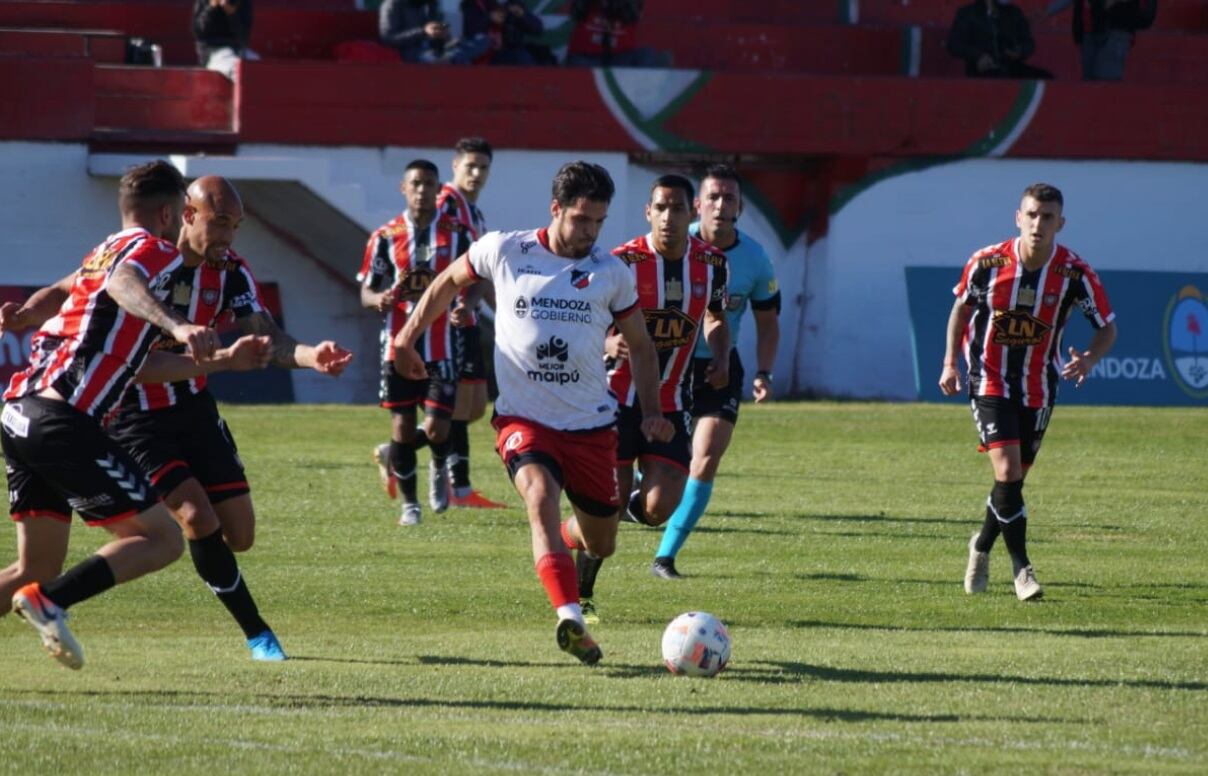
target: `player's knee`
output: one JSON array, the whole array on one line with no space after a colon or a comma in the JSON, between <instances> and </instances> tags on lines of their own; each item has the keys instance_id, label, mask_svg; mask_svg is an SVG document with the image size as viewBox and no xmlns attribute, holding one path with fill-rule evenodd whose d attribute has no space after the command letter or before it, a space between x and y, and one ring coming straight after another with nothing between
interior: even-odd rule
<instances>
[{"instance_id":1,"label":"player's knee","mask_svg":"<svg viewBox=\"0 0 1208 776\"><path fill-rule=\"evenodd\" d=\"M476 422L485 416L486 406L485 396L482 401L475 401L474 403L470 408L466 419L468 423Z\"/></svg>"},{"instance_id":2,"label":"player's knee","mask_svg":"<svg viewBox=\"0 0 1208 776\"><path fill-rule=\"evenodd\" d=\"M588 537L584 536L584 549L590 554L600 558L607 558L614 554L616 549L616 543L615 536L602 537Z\"/></svg>"},{"instance_id":3,"label":"player's knee","mask_svg":"<svg viewBox=\"0 0 1208 776\"><path fill-rule=\"evenodd\" d=\"M690 465L690 474L692 478L701 481L712 481L715 477L721 461L721 453L710 450L700 455L694 455Z\"/></svg>"},{"instance_id":4,"label":"player's knee","mask_svg":"<svg viewBox=\"0 0 1208 776\"><path fill-rule=\"evenodd\" d=\"M223 538L231 551L237 553L245 552L249 550L253 547L255 539L254 527L249 525L247 526L239 525L241 526L224 528Z\"/></svg>"},{"instance_id":5,"label":"player's knee","mask_svg":"<svg viewBox=\"0 0 1208 776\"><path fill-rule=\"evenodd\" d=\"M1009 522L1019 517L1026 517L1024 500L1022 495L1023 483L1022 479L1007 482L996 481L990 496L991 505L998 519L1003 522Z\"/></svg>"},{"instance_id":6,"label":"player's knee","mask_svg":"<svg viewBox=\"0 0 1208 776\"><path fill-rule=\"evenodd\" d=\"M187 499L172 509L173 516L186 536L191 539L199 539L210 535L219 528L219 521L213 510L207 505L203 505Z\"/></svg>"}]
</instances>

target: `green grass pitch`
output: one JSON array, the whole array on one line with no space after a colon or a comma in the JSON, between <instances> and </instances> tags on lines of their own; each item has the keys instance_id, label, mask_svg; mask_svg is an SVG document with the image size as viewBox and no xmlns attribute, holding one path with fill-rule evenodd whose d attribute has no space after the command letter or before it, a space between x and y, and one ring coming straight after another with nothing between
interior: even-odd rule
<instances>
[{"instance_id":1,"label":"green grass pitch","mask_svg":"<svg viewBox=\"0 0 1208 776\"><path fill-rule=\"evenodd\" d=\"M647 569L660 534L627 524L596 588L604 622L592 629L606 653L596 670L581 666L554 646L554 618L532 569L527 526L481 423L471 427L476 487L513 507L499 512L453 510L408 530L395 526L399 506L382 495L369 452L389 426L384 411L361 407L225 407L253 485L259 523L256 547L239 559L252 590L292 659L283 665L253 664L237 628L195 575L188 560L74 608L72 624L88 653L85 669L72 673L47 658L30 629L11 615L0 619L0 773L431 773L667 774L672 773L1205 773L1208 762L1208 411L1059 407L1027 489L1031 557L1047 595L1037 604L1016 601L1002 543L994 550L989 593L971 598L961 588L968 538L979 523L991 481L989 463L973 451L974 429L964 406L781 402L770 407L745 406L708 513L680 556L681 584L654 579ZM666 621L692 608L711 611L729 624L735 643L730 667L714 681L673 677L660 666L659 639ZM75 527L71 562L102 542L103 532ZM2 530L6 559L15 556L12 526Z\"/></svg>"}]
</instances>

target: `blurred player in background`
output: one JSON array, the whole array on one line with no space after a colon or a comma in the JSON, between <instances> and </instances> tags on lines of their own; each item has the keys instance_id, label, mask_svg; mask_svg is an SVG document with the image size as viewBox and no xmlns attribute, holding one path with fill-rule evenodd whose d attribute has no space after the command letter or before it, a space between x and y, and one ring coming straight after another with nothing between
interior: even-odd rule
<instances>
[{"instance_id":1,"label":"blurred player in background","mask_svg":"<svg viewBox=\"0 0 1208 776\"><path fill-rule=\"evenodd\" d=\"M962 351L968 368L968 393L982 451L988 452L995 480L988 498L983 526L971 539L964 585L967 593L985 592L989 576L989 554L1000 532L1012 560L1015 592L1021 601L1038 599L1043 595L1026 550L1027 513L1022 494L1025 476L1036 458L1056 401L1059 378L1074 379L1079 387L1116 340L1115 315L1097 275L1083 259L1054 240L1064 225L1062 192L1051 185L1039 183L1025 189L1015 218L1020 237L981 249L969 259L954 290L956 298L949 319L944 360L939 385L944 395L956 395L962 388L956 359ZM1062 365L1060 349L1063 330L1075 306L1096 330L1086 350L1069 349L1069 360Z\"/></svg>"},{"instance_id":2,"label":"blurred player in background","mask_svg":"<svg viewBox=\"0 0 1208 776\"><path fill-rule=\"evenodd\" d=\"M619 332L606 340L610 388L618 401L618 482L621 494L628 494L627 502L618 517L654 527L665 523L681 500L691 457L690 405L693 353L699 338L711 356L700 377L717 390L729 383L730 334L724 313L727 281L726 257L712 246L688 233L693 214L694 189L690 181L680 175L665 175L655 179L644 211L652 231L612 250L629 267L644 317L644 325L657 353L659 370L658 409L676 431L670 440L647 440L640 430L643 408L636 393L626 340ZM581 546L576 518L571 517L565 532L575 541L580 601L589 623L598 616L593 598L595 581L604 560ZM641 484L634 489L634 462L640 463Z\"/></svg>"},{"instance_id":3,"label":"blurred player in background","mask_svg":"<svg viewBox=\"0 0 1208 776\"><path fill-rule=\"evenodd\" d=\"M468 249L472 238L462 223L438 211L439 171L431 161L420 159L407 164L401 187L407 206L404 212L375 231L368 241L363 267L361 298L363 307L383 312L381 406L391 411L391 439L388 455L389 477L401 491L403 503L399 524L407 527L421 522L422 512L417 496L416 449L426 442L431 449L429 501L435 513L448 508L448 488L445 473L449 451L449 431L456 398L457 383L450 309L434 317L417 343L428 369L426 378L405 377L394 369L395 349L394 338L414 312L415 306L434 278ZM422 400L425 413L423 442L417 439L417 407Z\"/></svg>"},{"instance_id":4,"label":"blurred player in background","mask_svg":"<svg viewBox=\"0 0 1208 776\"><path fill-rule=\"evenodd\" d=\"M726 164L707 168L696 204L699 220L691 226L691 233L725 253L727 260L727 295L726 314L732 346L729 355L728 383L719 388L706 378L713 357L703 337L697 344L693 364L691 412L694 424L690 473L681 501L668 521L651 568L653 575L666 579L679 579L680 575L674 561L710 501L715 476L731 440L737 420L744 384L744 370L737 348L742 319L748 306L752 309L756 330L756 373L751 386L756 403L771 399L773 392L773 368L779 341L780 293L771 261L760 244L735 226L743 207L740 181L735 170Z\"/></svg>"},{"instance_id":5,"label":"blurred player in background","mask_svg":"<svg viewBox=\"0 0 1208 776\"><path fill-rule=\"evenodd\" d=\"M441 317L460 289L482 279L493 282L497 297L495 368L500 390L496 405L497 449L527 510L537 574L559 619L555 634L559 647L588 665L600 661L603 652L586 629L577 591L575 565L566 545L577 542L599 558L614 552L619 502L616 478L616 401L610 393L602 355L607 331L614 324L627 339L638 397L645 408L640 429L649 440L669 441L672 426L658 411L657 355L644 327L631 273L621 261L594 246L615 189L605 168L585 162L564 164L553 180L549 227L521 232L489 232L433 283L395 340L398 371L415 379L425 373L425 359L413 346L429 323ZM577 517L579 536L563 536L560 501L563 488Z\"/></svg>"}]
</instances>

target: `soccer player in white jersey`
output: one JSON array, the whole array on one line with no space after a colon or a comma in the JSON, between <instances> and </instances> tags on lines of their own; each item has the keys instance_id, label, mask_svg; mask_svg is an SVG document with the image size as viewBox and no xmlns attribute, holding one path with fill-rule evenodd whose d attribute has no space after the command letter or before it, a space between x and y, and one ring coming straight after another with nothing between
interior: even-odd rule
<instances>
[{"instance_id":1,"label":"soccer player in white jersey","mask_svg":"<svg viewBox=\"0 0 1208 776\"><path fill-rule=\"evenodd\" d=\"M615 189L605 168L582 161L565 164L553 179L550 226L542 229L508 233L490 232L434 280L395 339L395 366L404 377L422 374L425 364L413 345L426 326L450 305L458 290L484 278L494 282L497 304L494 362L500 392L495 408L496 447L527 510L537 574L558 617L556 636L559 647L590 666L600 660L603 652L586 630L579 602L575 565L567 545L577 543L601 558L614 553L620 502L616 478L616 401L608 389L603 353L605 335L612 324L626 337L643 415L641 430L650 440L669 441L674 429L659 411L657 356L645 328L632 276L623 262L594 246ZM559 500L565 489L582 535L562 536Z\"/></svg>"}]
</instances>

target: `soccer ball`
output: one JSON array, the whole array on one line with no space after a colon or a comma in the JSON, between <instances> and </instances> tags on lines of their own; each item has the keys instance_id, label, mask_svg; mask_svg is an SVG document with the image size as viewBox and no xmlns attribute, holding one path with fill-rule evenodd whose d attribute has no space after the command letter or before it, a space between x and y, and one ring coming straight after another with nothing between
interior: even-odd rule
<instances>
[{"instance_id":1,"label":"soccer ball","mask_svg":"<svg viewBox=\"0 0 1208 776\"><path fill-rule=\"evenodd\" d=\"M692 676L713 677L725 668L731 654L731 639L726 626L714 616L703 612L687 612L676 617L665 629L662 640L662 655L666 666L672 673Z\"/></svg>"}]
</instances>

